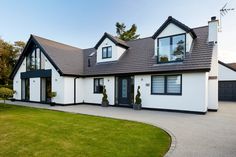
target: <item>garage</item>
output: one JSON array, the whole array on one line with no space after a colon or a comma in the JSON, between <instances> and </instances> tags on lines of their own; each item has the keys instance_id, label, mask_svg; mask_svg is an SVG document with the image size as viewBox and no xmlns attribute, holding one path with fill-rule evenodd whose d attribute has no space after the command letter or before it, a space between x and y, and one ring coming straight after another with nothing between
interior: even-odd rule
<instances>
[{"instance_id":1,"label":"garage","mask_svg":"<svg viewBox=\"0 0 236 157\"><path fill-rule=\"evenodd\" d=\"M224 101L236 101L236 81L219 81L219 100Z\"/></svg>"},{"instance_id":2,"label":"garage","mask_svg":"<svg viewBox=\"0 0 236 157\"><path fill-rule=\"evenodd\" d=\"M235 67L236 63L233 63L227 64L220 61L219 62L219 84L218 88L219 98L220 101L236 101L236 69Z\"/></svg>"}]
</instances>

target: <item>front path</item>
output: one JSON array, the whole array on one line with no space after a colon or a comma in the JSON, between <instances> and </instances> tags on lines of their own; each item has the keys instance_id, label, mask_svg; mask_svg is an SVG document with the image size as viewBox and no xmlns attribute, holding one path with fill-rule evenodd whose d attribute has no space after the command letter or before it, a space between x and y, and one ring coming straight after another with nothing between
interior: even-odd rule
<instances>
[{"instance_id":1,"label":"front path","mask_svg":"<svg viewBox=\"0 0 236 157\"><path fill-rule=\"evenodd\" d=\"M236 103L220 102L220 108L218 112L209 112L205 115L201 115L180 113L159 111L151 111L147 110L135 111L129 108L109 107L106 108L98 106L87 105L61 106L51 107L47 105L19 102L7 102L12 104L28 106L40 108L44 108L62 111L108 117L138 121L147 123L152 124L158 126L167 130L174 135L174 142L175 146L174 150L169 152L168 156L179 157L235 157L236 155Z\"/></svg>"}]
</instances>

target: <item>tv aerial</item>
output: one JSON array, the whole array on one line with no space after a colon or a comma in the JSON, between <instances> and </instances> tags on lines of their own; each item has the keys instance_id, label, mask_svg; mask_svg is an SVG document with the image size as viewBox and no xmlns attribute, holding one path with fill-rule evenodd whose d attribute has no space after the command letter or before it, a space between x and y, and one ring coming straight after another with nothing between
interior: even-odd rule
<instances>
[{"instance_id":1,"label":"tv aerial","mask_svg":"<svg viewBox=\"0 0 236 157\"><path fill-rule=\"evenodd\" d=\"M221 33L222 29L222 17L223 17L229 13L231 11L232 11L236 9L234 8L227 7L228 3L228 1L220 10L220 25L219 30Z\"/></svg>"}]
</instances>

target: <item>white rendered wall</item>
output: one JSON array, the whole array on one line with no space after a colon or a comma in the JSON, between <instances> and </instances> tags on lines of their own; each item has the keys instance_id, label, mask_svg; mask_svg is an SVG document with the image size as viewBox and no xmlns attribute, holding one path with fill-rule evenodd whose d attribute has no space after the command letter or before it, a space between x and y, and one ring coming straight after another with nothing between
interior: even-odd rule
<instances>
[{"instance_id":1,"label":"white rendered wall","mask_svg":"<svg viewBox=\"0 0 236 157\"><path fill-rule=\"evenodd\" d=\"M64 78L58 73L54 67L50 62L43 54L44 53L40 54L43 55L45 59L45 69L51 69L52 71L52 83L51 81L52 85L52 91L57 93L57 96L54 98L53 99L54 102L64 104Z\"/></svg>"},{"instance_id":2,"label":"white rendered wall","mask_svg":"<svg viewBox=\"0 0 236 157\"><path fill-rule=\"evenodd\" d=\"M228 68L221 64L217 64L219 65L219 81L236 81L236 72Z\"/></svg>"},{"instance_id":3,"label":"white rendered wall","mask_svg":"<svg viewBox=\"0 0 236 157\"><path fill-rule=\"evenodd\" d=\"M13 97L18 100L21 100L21 78L20 76L21 72L25 72L26 70L26 59L24 59L21 65L13 79L13 90L16 91L16 92Z\"/></svg>"},{"instance_id":4,"label":"white rendered wall","mask_svg":"<svg viewBox=\"0 0 236 157\"><path fill-rule=\"evenodd\" d=\"M30 78L30 101L40 102L40 91L41 93L40 88L40 78Z\"/></svg>"},{"instance_id":5,"label":"white rendered wall","mask_svg":"<svg viewBox=\"0 0 236 157\"><path fill-rule=\"evenodd\" d=\"M218 71L219 73L218 66L218 54L217 50L218 48L217 44L215 44L213 50L212 60L211 65L211 69L209 73L209 91L208 108L209 109L217 110L218 108Z\"/></svg>"},{"instance_id":6,"label":"white rendered wall","mask_svg":"<svg viewBox=\"0 0 236 157\"><path fill-rule=\"evenodd\" d=\"M100 45L97 50L97 63L104 62L115 61L119 60L119 59L125 51L125 49L118 46L113 43L110 39L106 38ZM107 46L112 46L112 57L110 58L102 59L102 48L105 47L109 47Z\"/></svg>"},{"instance_id":7,"label":"white rendered wall","mask_svg":"<svg viewBox=\"0 0 236 157\"><path fill-rule=\"evenodd\" d=\"M137 91L137 87L140 86L141 97L142 101L142 106L148 108L166 109L179 110L192 111L205 112L207 111L208 89L207 91L208 83L208 77L207 73L185 73L183 74L182 75L182 95L151 95L151 75L136 75L135 78L135 96ZM146 85L149 84L149 86Z\"/></svg>"},{"instance_id":8,"label":"white rendered wall","mask_svg":"<svg viewBox=\"0 0 236 157\"><path fill-rule=\"evenodd\" d=\"M76 78L76 103L82 103L84 100L85 92L84 88L85 90L84 83L84 79L82 78Z\"/></svg>"},{"instance_id":9,"label":"white rendered wall","mask_svg":"<svg viewBox=\"0 0 236 157\"><path fill-rule=\"evenodd\" d=\"M155 43L155 55L157 55L157 42L158 38L163 37L175 35L180 34L186 33L186 32L174 24L170 23L159 35L154 41ZM192 42L193 41L192 37L188 32L186 35L186 52L189 52L191 48Z\"/></svg>"},{"instance_id":10,"label":"white rendered wall","mask_svg":"<svg viewBox=\"0 0 236 157\"><path fill-rule=\"evenodd\" d=\"M74 103L74 77L64 77L64 104L69 104Z\"/></svg>"},{"instance_id":11,"label":"white rendered wall","mask_svg":"<svg viewBox=\"0 0 236 157\"><path fill-rule=\"evenodd\" d=\"M94 77L88 77L83 79L84 102L89 103L99 103L99 105L102 101L102 94L94 93ZM114 105L115 103L114 96L115 98L115 77L111 76L112 77L97 77L100 78L104 78L104 84L106 87L107 94L108 96L108 100L110 105Z\"/></svg>"}]
</instances>

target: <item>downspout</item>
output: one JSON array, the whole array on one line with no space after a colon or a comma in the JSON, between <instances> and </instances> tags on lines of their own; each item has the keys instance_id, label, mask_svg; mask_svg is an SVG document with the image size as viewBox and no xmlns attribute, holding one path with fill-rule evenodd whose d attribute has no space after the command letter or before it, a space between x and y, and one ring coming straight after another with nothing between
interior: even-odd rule
<instances>
[{"instance_id":1,"label":"downspout","mask_svg":"<svg viewBox=\"0 0 236 157\"><path fill-rule=\"evenodd\" d=\"M80 78L79 77L75 77L74 80L74 104L76 104L76 79Z\"/></svg>"}]
</instances>

